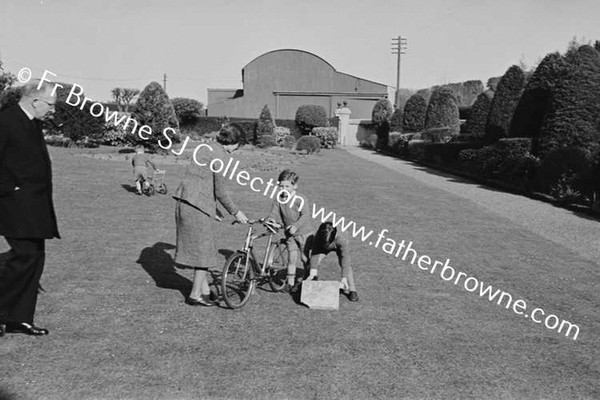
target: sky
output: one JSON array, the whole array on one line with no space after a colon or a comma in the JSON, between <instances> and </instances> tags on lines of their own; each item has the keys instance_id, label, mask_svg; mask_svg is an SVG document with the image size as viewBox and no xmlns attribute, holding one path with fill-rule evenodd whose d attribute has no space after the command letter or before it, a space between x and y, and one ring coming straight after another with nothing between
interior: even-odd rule
<instances>
[{"instance_id":1,"label":"sky","mask_svg":"<svg viewBox=\"0 0 600 400\"><path fill-rule=\"evenodd\" d=\"M568 44L574 37L583 42L600 40L600 0L246 0L0 0L0 58L6 71L16 74L23 67L31 68L34 78L40 78L44 69L56 73L55 81L75 83L83 87L87 96L95 100L109 101L113 87L142 88L152 81L162 84L165 73L168 97L190 97L206 103L208 88L242 88L241 69L256 57L275 49L298 49L310 52L326 60L338 71L395 87L397 58L392 52L392 39L401 36L407 39L408 47L401 60L401 88L419 89L442 84L477 79L485 83L490 77L501 76L513 64L535 65L549 52L566 50Z\"/></svg>"}]
</instances>

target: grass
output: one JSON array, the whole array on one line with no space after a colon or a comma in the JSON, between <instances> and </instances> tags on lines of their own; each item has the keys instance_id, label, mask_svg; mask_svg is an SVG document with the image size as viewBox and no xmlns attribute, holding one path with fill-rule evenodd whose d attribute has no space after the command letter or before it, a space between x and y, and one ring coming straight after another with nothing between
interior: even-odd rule
<instances>
[{"instance_id":1,"label":"grass","mask_svg":"<svg viewBox=\"0 0 600 400\"><path fill-rule=\"evenodd\" d=\"M519 316L361 242L353 240L352 258L360 301L354 304L340 298L340 311L313 311L295 303L288 295L259 291L242 310L186 306L183 299L191 287L190 273L172 268L175 237L174 200L169 196L138 197L131 192L132 171L125 156L105 149L94 151L52 148L56 207L63 240L49 241L36 322L52 331L45 339L11 335L0 340L0 399L177 398L247 399L434 398L520 399L525 398L600 398L598 265L464 200L338 150L308 156L290 155L285 151L246 149L234 154L254 177L275 178L280 168L291 167L300 174L299 191L316 203L377 231L387 227L389 238L410 240L417 251L437 259L449 258L457 268L582 327L577 342ZM263 217L271 203L261 195L231 182L234 198L249 217ZM246 228L223 223L217 233L222 255L241 247ZM167 185L172 193L183 175L185 162L158 157L159 167L167 169ZM331 254L320 269L321 279L337 279L339 268Z\"/></svg>"}]
</instances>

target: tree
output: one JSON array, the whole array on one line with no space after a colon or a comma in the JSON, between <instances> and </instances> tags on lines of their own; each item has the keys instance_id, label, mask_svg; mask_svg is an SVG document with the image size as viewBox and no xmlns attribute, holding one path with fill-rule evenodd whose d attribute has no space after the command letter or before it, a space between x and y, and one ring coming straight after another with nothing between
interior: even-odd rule
<instances>
[{"instance_id":1,"label":"tree","mask_svg":"<svg viewBox=\"0 0 600 400\"><path fill-rule=\"evenodd\" d=\"M274 132L275 124L270 111L268 105L265 105L262 110L259 117L256 129L256 145L259 147L268 147L272 146L276 144L276 140Z\"/></svg>"},{"instance_id":2,"label":"tree","mask_svg":"<svg viewBox=\"0 0 600 400\"><path fill-rule=\"evenodd\" d=\"M16 81L16 77L12 74L4 71L3 64L1 60L0 63L0 95L5 90L12 86L12 84Z\"/></svg>"},{"instance_id":3,"label":"tree","mask_svg":"<svg viewBox=\"0 0 600 400\"><path fill-rule=\"evenodd\" d=\"M423 97L417 93L409 98L406 103L403 112L402 132L410 133L414 133L422 131L424 127L426 110L427 110L427 103L424 97Z\"/></svg>"},{"instance_id":4,"label":"tree","mask_svg":"<svg viewBox=\"0 0 600 400\"><path fill-rule=\"evenodd\" d=\"M428 130L436 128L448 128L450 135L455 136L459 134L460 128L459 112L456 98L452 90L446 87L438 87L432 92L426 112L424 130Z\"/></svg>"},{"instance_id":5,"label":"tree","mask_svg":"<svg viewBox=\"0 0 600 400\"><path fill-rule=\"evenodd\" d=\"M140 89L124 88L114 88L112 91L112 96L114 100L117 105L119 111L124 112L128 112L130 104L134 98L140 94Z\"/></svg>"},{"instance_id":6,"label":"tree","mask_svg":"<svg viewBox=\"0 0 600 400\"><path fill-rule=\"evenodd\" d=\"M133 141L136 143L142 144L150 150L155 151L159 149L159 140L164 140L163 131L167 128L171 128L175 130L177 134L167 131L167 135L176 143L180 141L179 132L179 126L173 106L166 93L158 82L150 82L140 94L134 110L131 117L137 121L139 126L146 125L151 128L151 135L144 134L143 136L149 136L148 140L142 138L136 131Z\"/></svg>"},{"instance_id":7,"label":"tree","mask_svg":"<svg viewBox=\"0 0 600 400\"><path fill-rule=\"evenodd\" d=\"M547 115L541 127L540 132L539 154L541 158L553 149L570 146L582 147L594 152L600 145L600 53L588 45L583 45L570 55L565 56L566 66L555 79Z\"/></svg>"},{"instance_id":8,"label":"tree","mask_svg":"<svg viewBox=\"0 0 600 400\"><path fill-rule=\"evenodd\" d=\"M62 87L58 86L56 103L54 117L54 126L49 125L49 132L55 134L61 134L75 142L81 141L87 138L94 140L101 140L106 130L104 117L95 117L90 114L90 103L86 103L82 109L78 106L74 106L65 102L73 85L65 83L61 83ZM86 95L82 94L82 98Z\"/></svg>"},{"instance_id":9,"label":"tree","mask_svg":"<svg viewBox=\"0 0 600 400\"><path fill-rule=\"evenodd\" d=\"M192 123L198 120L202 115L204 107L204 104L194 99L186 98L175 98L171 100L180 125Z\"/></svg>"},{"instance_id":10,"label":"tree","mask_svg":"<svg viewBox=\"0 0 600 400\"><path fill-rule=\"evenodd\" d=\"M524 74L520 67L514 65L508 68L508 69L499 82L491 104L485 131L485 141L491 144L501 138L508 137L511 121L516 108L524 88L525 82Z\"/></svg>"}]
</instances>

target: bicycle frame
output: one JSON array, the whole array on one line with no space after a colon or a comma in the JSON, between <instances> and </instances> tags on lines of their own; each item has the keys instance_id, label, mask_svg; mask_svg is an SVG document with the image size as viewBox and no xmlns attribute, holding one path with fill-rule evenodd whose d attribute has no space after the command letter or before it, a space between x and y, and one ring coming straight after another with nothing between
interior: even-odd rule
<instances>
[{"instance_id":1,"label":"bicycle frame","mask_svg":"<svg viewBox=\"0 0 600 400\"><path fill-rule=\"evenodd\" d=\"M253 235L254 230L253 225L250 225L245 241L243 249L240 251L248 255L248 259L251 259L255 272L261 276L263 276L265 272L265 266L267 265L271 251L271 246L273 242L273 237L275 232L265 232L257 235ZM254 251L254 240L261 238L267 236L268 236L268 240L266 245L266 249L263 261L260 265L260 268L257 264L257 259L256 255Z\"/></svg>"}]
</instances>

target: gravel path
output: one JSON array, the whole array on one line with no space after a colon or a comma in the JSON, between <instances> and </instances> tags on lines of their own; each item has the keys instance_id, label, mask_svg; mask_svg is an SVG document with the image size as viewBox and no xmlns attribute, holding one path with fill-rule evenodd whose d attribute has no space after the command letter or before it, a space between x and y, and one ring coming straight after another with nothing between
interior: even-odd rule
<instances>
[{"instance_id":1,"label":"gravel path","mask_svg":"<svg viewBox=\"0 0 600 400\"><path fill-rule=\"evenodd\" d=\"M459 197L467 199L479 206L549 240L566 247L585 258L600 265L600 221L586 215L582 215L566 209L560 208L544 202L486 187L472 181L421 166L414 163L360 148L348 146L341 147L349 153L393 170L401 174Z\"/></svg>"}]
</instances>

